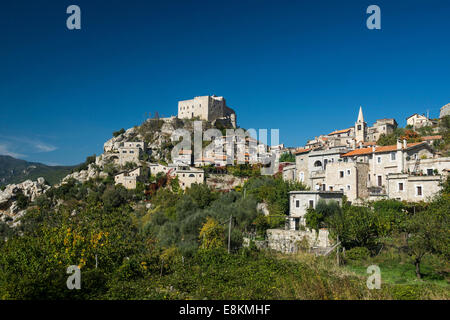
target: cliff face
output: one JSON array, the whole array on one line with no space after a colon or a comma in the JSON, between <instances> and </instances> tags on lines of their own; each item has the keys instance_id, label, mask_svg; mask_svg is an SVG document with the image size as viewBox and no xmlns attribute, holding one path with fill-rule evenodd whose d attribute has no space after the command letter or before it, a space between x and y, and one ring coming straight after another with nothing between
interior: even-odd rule
<instances>
[{"instance_id":1,"label":"cliff face","mask_svg":"<svg viewBox=\"0 0 450 320\"><path fill-rule=\"evenodd\" d=\"M46 183L44 178L40 177L35 181L27 180L18 184L10 184L2 191L0 191L0 221L6 221L8 218L12 220L12 224L15 225L17 219L21 217L25 212L25 208L28 203L33 201L40 195L41 195L51 188Z\"/></svg>"}]
</instances>

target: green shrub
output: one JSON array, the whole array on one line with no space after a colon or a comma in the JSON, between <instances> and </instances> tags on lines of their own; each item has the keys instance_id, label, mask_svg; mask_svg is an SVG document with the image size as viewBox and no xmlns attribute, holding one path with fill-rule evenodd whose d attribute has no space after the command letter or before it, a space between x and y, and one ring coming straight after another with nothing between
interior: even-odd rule
<instances>
[{"instance_id":1,"label":"green shrub","mask_svg":"<svg viewBox=\"0 0 450 320\"><path fill-rule=\"evenodd\" d=\"M370 255L370 251L365 247L355 247L351 249L347 251L346 250L345 257L346 259L351 260L363 260L367 259Z\"/></svg>"},{"instance_id":2,"label":"green shrub","mask_svg":"<svg viewBox=\"0 0 450 320\"><path fill-rule=\"evenodd\" d=\"M396 285L391 288L390 292L393 298L397 300L415 300L420 299L420 287L411 285Z\"/></svg>"}]
</instances>

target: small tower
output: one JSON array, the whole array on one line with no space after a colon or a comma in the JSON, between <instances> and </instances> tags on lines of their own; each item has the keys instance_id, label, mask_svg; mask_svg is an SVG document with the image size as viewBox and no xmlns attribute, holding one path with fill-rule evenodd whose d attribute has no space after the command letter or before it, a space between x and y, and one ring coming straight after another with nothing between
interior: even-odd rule
<instances>
[{"instance_id":1,"label":"small tower","mask_svg":"<svg viewBox=\"0 0 450 320\"><path fill-rule=\"evenodd\" d=\"M363 112L362 111L362 107L360 106L359 112L357 120L355 124L355 138L357 143L360 142L364 142L366 141L367 131L367 126L366 122L364 122Z\"/></svg>"}]
</instances>

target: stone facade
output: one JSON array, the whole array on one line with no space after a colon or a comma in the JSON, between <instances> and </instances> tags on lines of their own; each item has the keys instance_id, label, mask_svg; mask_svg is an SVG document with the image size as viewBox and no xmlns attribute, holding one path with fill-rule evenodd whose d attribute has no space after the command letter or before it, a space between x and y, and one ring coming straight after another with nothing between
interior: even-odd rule
<instances>
[{"instance_id":1,"label":"stone facade","mask_svg":"<svg viewBox=\"0 0 450 320\"><path fill-rule=\"evenodd\" d=\"M140 164L140 159L142 155L146 152L146 144L143 140L138 142L124 142L120 143L117 149L118 151L118 165L124 165L128 162L133 163Z\"/></svg>"},{"instance_id":2,"label":"stone facade","mask_svg":"<svg viewBox=\"0 0 450 320\"><path fill-rule=\"evenodd\" d=\"M326 190L331 191L342 191L349 201L353 202L360 199L366 199L368 196L368 187L369 165L366 163L354 163L336 162L328 165L325 175L325 180L324 182Z\"/></svg>"},{"instance_id":3,"label":"stone facade","mask_svg":"<svg viewBox=\"0 0 450 320\"><path fill-rule=\"evenodd\" d=\"M343 192L333 191L293 191L289 193L290 200L289 201L289 218L288 216L289 228L291 230L299 230L300 226L305 225L305 221L304 217L306 213L308 208L315 208L317 204L320 200L324 200L325 202L336 201L342 206L342 202Z\"/></svg>"},{"instance_id":4,"label":"stone facade","mask_svg":"<svg viewBox=\"0 0 450 320\"><path fill-rule=\"evenodd\" d=\"M178 101L178 118L183 119L192 119L198 117L199 119L212 122L218 119L229 119L235 129L236 125L236 114L233 109L229 108L226 104L225 98L213 95L211 96L199 96L189 100Z\"/></svg>"},{"instance_id":5,"label":"stone facade","mask_svg":"<svg viewBox=\"0 0 450 320\"><path fill-rule=\"evenodd\" d=\"M413 126L412 127L413 129L417 129L425 126L429 126L433 124L432 123L425 115L420 115L416 113L407 118L407 125Z\"/></svg>"},{"instance_id":6,"label":"stone facade","mask_svg":"<svg viewBox=\"0 0 450 320\"><path fill-rule=\"evenodd\" d=\"M204 172L203 170L193 169L179 169L181 170L176 170L175 173L178 178L180 186L183 190L190 187L193 183L202 184L204 183Z\"/></svg>"},{"instance_id":7,"label":"stone facade","mask_svg":"<svg viewBox=\"0 0 450 320\"><path fill-rule=\"evenodd\" d=\"M412 202L427 201L431 200L440 190L440 184L443 180L441 175L418 176L400 173L396 173L387 175L387 196L390 198Z\"/></svg>"},{"instance_id":8,"label":"stone facade","mask_svg":"<svg viewBox=\"0 0 450 320\"><path fill-rule=\"evenodd\" d=\"M122 185L127 189L135 189L138 181L145 182L147 177L148 177L148 169L145 169L141 166L137 168L132 170L122 172L114 176L115 183L116 185L120 184Z\"/></svg>"},{"instance_id":9,"label":"stone facade","mask_svg":"<svg viewBox=\"0 0 450 320\"><path fill-rule=\"evenodd\" d=\"M314 230L301 230L303 231L295 230L269 229L266 231L267 237L267 247L273 250L285 253L295 253L299 251L302 242L306 240L309 247L312 248L325 248L330 247L329 233L327 229L320 229L318 233Z\"/></svg>"}]
</instances>

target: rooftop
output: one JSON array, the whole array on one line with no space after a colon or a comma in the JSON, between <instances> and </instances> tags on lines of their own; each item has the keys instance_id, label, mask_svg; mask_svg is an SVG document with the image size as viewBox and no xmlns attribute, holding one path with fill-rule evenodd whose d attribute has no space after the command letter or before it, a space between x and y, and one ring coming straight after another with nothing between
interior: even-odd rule
<instances>
[{"instance_id":1,"label":"rooftop","mask_svg":"<svg viewBox=\"0 0 450 320\"><path fill-rule=\"evenodd\" d=\"M357 156L365 155L373 153L373 147L368 147L366 148L356 149L342 155L342 157L346 157ZM375 153L383 153L388 152L397 151L397 145L391 145L387 146L381 146L375 147ZM411 143L407 144L407 149L423 144L425 143L423 142L418 142L416 143Z\"/></svg>"}]
</instances>

